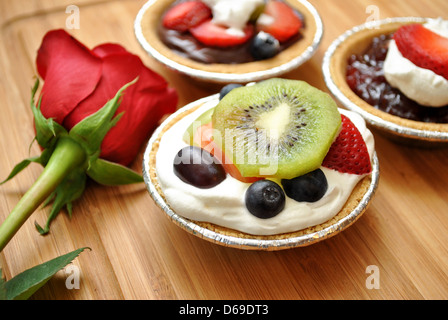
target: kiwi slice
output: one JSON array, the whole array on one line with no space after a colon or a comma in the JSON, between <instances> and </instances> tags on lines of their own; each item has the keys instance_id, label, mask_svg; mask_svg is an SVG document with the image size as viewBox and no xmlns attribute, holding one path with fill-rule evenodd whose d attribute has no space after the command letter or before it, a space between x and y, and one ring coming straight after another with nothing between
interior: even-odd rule
<instances>
[{"instance_id":1,"label":"kiwi slice","mask_svg":"<svg viewBox=\"0 0 448 320\"><path fill-rule=\"evenodd\" d=\"M243 177L269 177L289 179L299 176L319 168L332 143L340 130L341 124L341 117L336 104L329 95L303 81L274 78L260 82L252 86L247 86L234 89L221 100L215 108L212 117L214 132L214 139L239 170Z\"/></svg>"}]
</instances>

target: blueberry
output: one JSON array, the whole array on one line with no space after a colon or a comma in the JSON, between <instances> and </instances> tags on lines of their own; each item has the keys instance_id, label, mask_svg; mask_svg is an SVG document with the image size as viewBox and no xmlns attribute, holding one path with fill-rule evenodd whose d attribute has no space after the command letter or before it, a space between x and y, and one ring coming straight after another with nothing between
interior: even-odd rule
<instances>
[{"instance_id":1,"label":"blueberry","mask_svg":"<svg viewBox=\"0 0 448 320\"><path fill-rule=\"evenodd\" d=\"M265 32L261 31L254 37L251 43L250 48L250 52L254 59L258 60L262 60L270 58L274 56L279 52L280 46L279 41L271 35Z\"/></svg>"},{"instance_id":2,"label":"blueberry","mask_svg":"<svg viewBox=\"0 0 448 320\"><path fill-rule=\"evenodd\" d=\"M282 211L285 205L285 195L281 187L276 183L272 181L268 180L258 180L251 185L247 190L245 196L245 200L246 206L250 213L259 218L265 219L274 217L275 216Z\"/></svg>"},{"instance_id":3,"label":"blueberry","mask_svg":"<svg viewBox=\"0 0 448 320\"><path fill-rule=\"evenodd\" d=\"M310 202L315 202L322 198L326 192L328 188L328 183L324 173L321 169L317 169L313 171L301 176L291 179L282 179L281 183L287 196L297 201Z\"/></svg>"},{"instance_id":4,"label":"blueberry","mask_svg":"<svg viewBox=\"0 0 448 320\"><path fill-rule=\"evenodd\" d=\"M222 182L226 177L226 173L221 163L207 151L201 148L194 146L190 146L183 148L176 154L173 165L174 174L179 177L184 182L199 188L211 188Z\"/></svg>"},{"instance_id":5,"label":"blueberry","mask_svg":"<svg viewBox=\"0 0 448 320\"><path fill-rule=\"evenodd\" d=\"M239 87L242 87L242 84L233 83L225 86L221 89L219 97L220 100L232 90Z\"/></svg>"}]
</instances>

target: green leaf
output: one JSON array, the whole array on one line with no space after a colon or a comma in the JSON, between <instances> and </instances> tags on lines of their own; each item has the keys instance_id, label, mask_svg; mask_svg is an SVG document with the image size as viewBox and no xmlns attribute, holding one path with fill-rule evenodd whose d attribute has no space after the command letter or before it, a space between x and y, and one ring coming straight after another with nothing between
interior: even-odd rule
<instances>
[{"instance_id":1,"label":"green leaf","mask_svg":"<svg viewBox=\"0 0 448 320\"><path fill-rule=\"evenodd\" d=\"M0 281L0 292L6 289L6 300L26 300L47 282L49 279L73 260L83 251L91 248L85 247L73 251L31 268L19 274L8 281L1 283Z\"/></svg>"},{"instance_id":2,"label":"green leaf","mask_svg":"<svg viewBox=\"0 0 448 320\"><path fill-rule=\"evenodd\" d=\"M143 182L142 176L138 174L134 171L126 167L119 164L107 161L103 159L97 159L92 162L87 170L87 174L94 180L99 183L105 185L121 185L134 183Z\"/></svg>"},{"instance_id":3,"label":"green leaf","mask_svg":"<svg viewBox=\"0 0 448 320\"><path fill-rule=\"evenodd\" d=\"M88 155L94 155L99 154L101 144L105 136L108 132L119 120L123 113L121 113L114 117L115 114L120 104L121 100L120 100L124 90L131 85L135 83L137 79L124 85L116 94L115 97L110 100L100 109L95 113L85 118L74 126L70 131L69 134L72 138L80 143L85 148Z\"/></svg>"},{"instance_id":4,"label":"green leaf","mask_svg":"<svg viewBox=\"0 0 448 320\"><path fill-rule=\"evenodd\" d=\"M32 90L31 107L33 113L35 126L36 130L36 139L40 145L44 148L49 148L53 147L60 135L67 134L67 130L52 119L46 119L41 112L40 109L41 100L40 99L37 108L34 102L34 96L39 84L39 80L37 79L34 86Z\"/></svg>"},{"instance_id":5,"label":"green leaf","mask_svg":"<svg viewBox=\"0 0 448 320\"><path fill-rule=\"evenodd\" d=\"M53 201L52 209L46 223L45 227L43 228L35 221L35 226L39 233L43 235L48 233L50 228L50 224L52 221L58 214L64 206L66 207L69 215L71 217L72 202L79 198L84 191L87 177L83 169L82 168L78 168L65 177L63 181L62 181L48 198L44 205L46 205L50 202Z\"/></svg>"},{"instance_id":6,"label":"green leaf","mask_svg":"<svg viewBox=\"0 0 448 320\"><path fill-rule=\"evenodd\" d=\"M45 149L41 154L40 156L37 156L22 160L22 161L15 166L7 178L1 182L0 181L0 185L8 181L28 166L31 162L42 164L40 165L45 166L50 156L53 151L52 149Z\"/></svg>"}]
</instances>

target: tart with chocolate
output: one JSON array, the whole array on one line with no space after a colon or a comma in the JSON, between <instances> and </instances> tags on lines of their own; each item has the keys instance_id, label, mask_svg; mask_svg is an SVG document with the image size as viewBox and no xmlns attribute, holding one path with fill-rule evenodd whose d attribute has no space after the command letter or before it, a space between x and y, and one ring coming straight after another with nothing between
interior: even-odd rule
<instances>
[{"instance_id":1,"label":"tart with chocolate","mask_svg":"<svg viewBox=\"0 0 448 320\"><path fill-rule=\"evenodd\" d=\"M448 142L448 77L446 69L448 58L448 22L439 19L415 18L394 18L364 24L348 31L335 40L324 55L323 70L326 84L335 97L346 107L361 114L367 122L390 137L403 142L411 142L416 145L433 145Z\"/></svg>"},{"instance_id":2,"label":"tart with chocolate","mask_svg":"<svg viewBox=\"0 0 448 320\"><path fill-rule=\"evenodd\" d=\"M194 102L176 112L157 129L150 140L144 155L143 168L145 182L153 199L175 223L197 236L222 245L248 249L276 250L308 245L328 238L345 229L358 219L368 206L376 189L379 173L373 138L363 119L356 113L339 109L330 96L302 81L275 78L244 86L225 87L221 93Z\"/></svg>"},{"instance_id":3,"label":"tart with chocolate","mask_svg":"<svg viewBox=\"0 0 448 320\"><path fill-rule=\"evenodd\" d=\"M146 3L137 16L135 23L135 30L137 38L143 47L156 59L169 67L199 80L222 83L236 82L245 83L280 75L296 68L311 57L320 43L323 32L323 24L315 8L305 0L248 0L231 2L220 0L153 0Z\"/></svg>"}]
</instances>

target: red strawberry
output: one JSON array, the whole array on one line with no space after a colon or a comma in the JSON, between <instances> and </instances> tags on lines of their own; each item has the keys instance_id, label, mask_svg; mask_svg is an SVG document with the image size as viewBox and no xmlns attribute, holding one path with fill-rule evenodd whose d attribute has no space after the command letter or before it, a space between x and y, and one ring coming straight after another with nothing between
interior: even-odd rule
<instances>
[{"instance_id":1,"label":"red strawberry","mask_svg":"<svg viewBox=\"0 0 448 320\"><path fill-rule=\"evenodd\" d=\"M341 114L342 124L342 130L330 148L330 149L323 161L322 166L344 173L348 173L361 175L370 173L372 169L370 159L367 148L362 136L359 131L349 118Z\"/></svg>"},{"instance_id":2,"label":"red strawberry","mask_svg":"<svg viewBox=\"0 0 448 320\"><path fill-rule=\"evenodd\" d=\"M420 24L411 24L400 27L395 33L393 37L399 50L403 56L419 67L431 70L437 74L442 76L448 80L448 39L437 34L429 30Z\"/></svg>"},{"instance_id":3,"label":"red strawberry","mask_svg":"<svg viewBox=\"0 0 448 320\"><path fill-rule=\"evenodd\" d=\"M209 19L204 22L190 29L191 34L199 41L206 45L211 46L222 47L226 47L238 45L246 42L253 34L253 29L252 25L248 24L244 30L244 35L235 34L227 32L228 28L221 26L215 24L211 22L211 19Z\"/></svg>"},{"instance_id":4,"label":"red strawberry","mask_svg":"<svg viewBox=\"0 0 448 320\"><path fill-rule=\"evenodd\" d=\"M298 33L302 26L302 22L298 15L294 11L290 6L283 2L277 1L269 1L266 6L263 13L273 19L258 19L256 26L259 31L263 31L270 34L275 37L278 41L283 42L287 40Z\"/></svg>"},{"instance_id":5,"label":"red strawberry","mask_svg":"<svg viewBox=\"0 0 448 320\"><path fill-rule=\"evenodd\" d=\"M166 13L163 18L162 23L165 28L172 29L182 32L184 32L193 27L201 23L207 19L211 17L212 13L210 8L204 3L200 1L187 1L178 4L171 8Z\"/></svg>"}]
</instances>

